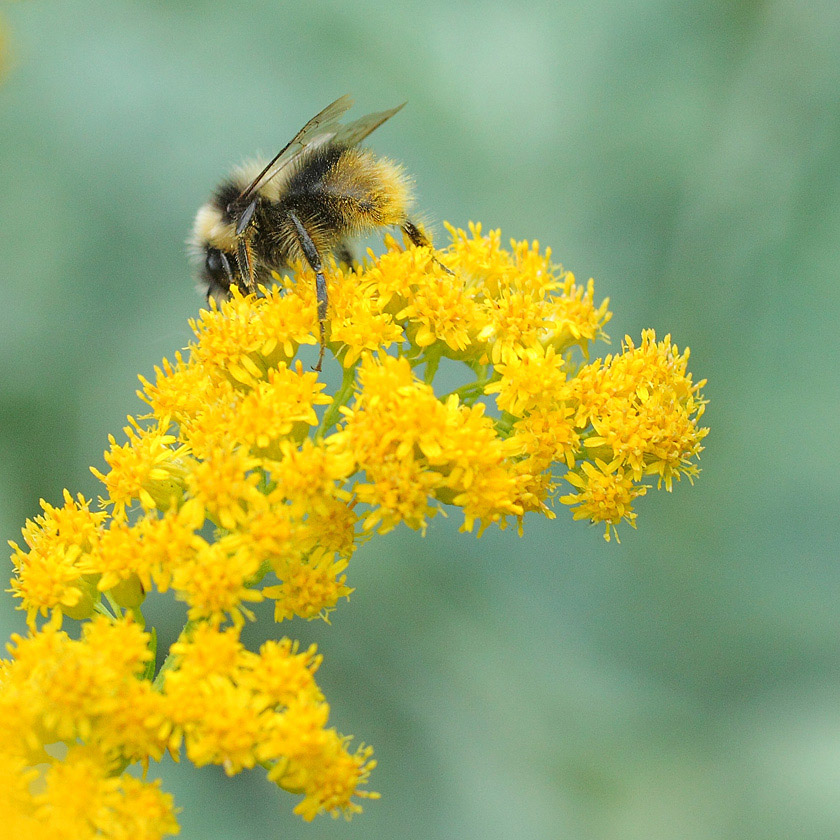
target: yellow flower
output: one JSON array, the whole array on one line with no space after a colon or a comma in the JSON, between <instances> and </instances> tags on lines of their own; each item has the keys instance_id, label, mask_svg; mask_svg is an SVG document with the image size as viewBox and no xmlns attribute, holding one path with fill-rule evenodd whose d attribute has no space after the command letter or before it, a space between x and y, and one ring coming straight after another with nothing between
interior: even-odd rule
<instances>
[{"instance_id":1,"label":"yellow flower","mask_svg":"<svg viewBox=\"0 0 840 840\"><path fill-rule=\"evenodd\" d=\"M408 360L384 356L378 360L369 355L362 359L359 374L360 387L354 408L343 408L345 428L330 437L328 444L334 454L350 456L358 469L364 469L366 480L354 486L358 500L373 507L363 522L366 530L377 528L382 532L388 531L401 521L413 528L423 528L427 517L435 513L430 496L442 483L441 474L429 468L422 455L424 443L431 447L446 409L437 399L431 387L414 380Z\"/></svg>"},{"instance_id":2,"label":"yellow flower","mask_svg":"<svg viewBox=\"0 0 840 840\"><path fill-rule=\"evenodd\" d=\"M15 569L10 591L21 600L20 609L26 610L28 625L33 626L38 615L60 617L62 612L79 618L89 616L93 606L92 584L83 578L83 559L98 540L98 531L107 514L90 512L88 503L80 494L75 501L66 489L63 507L57 508L41 500L43 515L28 520L22 532L28 551L23 550L17 543L9 542L13 550L12 559Z\"/></svg>"},{"instance_id":3,"label":"yellow flower","mask_svg":"<svg viewBox=\"0 0 840 840\"><path fill-rule=\"evenodd\" d=\"M235 627L220 630L208 624L198 624L190 633L173 643L170 653L178 659L178 670L166 673L167 687L177 676L188 681L201 679L207 675L232 676L239 664L240 658L247 652L239 639L239 629Z\"/></svg>"},{"instance_id":4,"label":"yellow flower","mask_svg":"<svg viewBox=\"0 0 840 840\"><path fill-rule=\"evenodd\" d=\"M499 409L517 417L522 417L535 410L552 408L571 398L566 383L568 375L566 359L551 346L546 349L539 345L525 349L508 364L497 364L496 369L501 376L498 380L489 384L485 389L485 393L498 393L497 404Z\"/></svg>"},{"instance_id":5,"label":"yellow flower","mask_svg":"<svg viewBox=\"0 0 840 840\"><path fill-rule=\"evenodd\" d=\"M268 372L267 380L256 383L252 390L244 397L238 411L240 427L238 439L255 449L265 451L274 443L291 435L296 438L303 437L310 427L316 426L319 422L314 406L330 404L331 398L321 393L325 385L319 382L316 372L303 372L302 364L299 360L293 370L283 365Z\"/></svg>"},{"instance_id":6,"label":"yellow flower","mask_svg":"<svg viewBox=\"0 0 840 840\"><path fill-rule=\"evenodd\" d=\"M141 782L116 772L119 764L161 757L164 746L160 733L164 700L143 677L150 659L149 636L131 621L112 622L101 616L83 626L82 639L74 640L50 625L27 638L13 636L12 660L4 663L0 685L0 772L4 780L0 809L4 826L31 827L35 836L68 837L161 837L177 829L170 795L161 793L156 783ZM16 771L7 776L4 769Z\"/></svg>"},{"instance_id":7,"label":"yellow flower","mask_svg":"<svg viewBox=\"0 0 840 840\"><path fill-rule=\"evenodd\" d=\"M457 395L452 395L445 404L446 411L436 440L422 442L420 446L432 469L441 475L441 484L435 494L439 500L462 508L464 515L463 531L472 531L475 523L479 522L479 534L491 523L504 525L507 516L522 517L524 510L519 494L519 478L513 462L507 458L507 447L497 433L493 422L486 417L483 403L468 407L460 404Z\"/></svg>"},{"instance_id":8,"label":"yellow flower","mask_svg":"<svg viewBox=\"0 0 840 840\"><path fill-rule=\"evenodd\" d=\"M235 541L227 536L216 542L202 544L193 556L174 570L172 584L181 598L189 605L188 617L192 620L204 619L218 625L228 618L238 625L253 616L244 603L260 602L263 597L260 591L249 584L259 571L259 559L245 548L236 545Z\"/></svg>"},{"instance_id":9,"label":"yellow flower","mask_svg":"<svg viewBox=\"0 0 840 840\"><path fill-rule=\"evenodd\" d=\"M422 281L428 271L432 269L433 261L432 256L427 249L413 248L403 251L391 237L385 239L388 250L378 258L373 258L372 252L368 253L373 259L372 264L365 267L363 272L357 273L356 284L360 289L371 290L380 310L394 315L404 307L410 298L412 287ZM386 344L382 349L388 349Z\"/></svg>"},{"instance_id":10,"label":"yellow flower","mask_svg":"<svg viewBox=\"0 0 840 840\"><path fill-rule=\"evenodd\" d=\"M265 643L257 655L244 649L234 628L222 632L206 625L197 627L193 634L172 646L176 665L164 674L163 689L174 730L169 743L176 748L182 734L189 759L197 765L217 763L230 774L259 763L268 767L269 778L290 790L308 795L298 810L310 819L320 811L353 813L359 809L350 797L366 795L356 789L366 782L372 765L369 749L362 748L352 757L347 750L348 740L327 728L329 709L312 677L321 662L314 646L302 654L291 640Z\"/></svg>"},{"instance_id":11,"label":"yellow flower","mask_svg":"<svg viewBox=\"0 0 840 840\"><path fill-rule=\"evenodd\" d=\"M181 435L197 458L208 458L217 450L245 444L255 455L272 456L280 441L290 436L300 440L318 421L315 406L327 404L332 400L320 392L325 388L314 372L304 372L299 360L293 369L282 363L264 373L260 368L247 374L241 370L239 381L234 385L227 379L218 380L205 394L203 404L193 413L180 413Z\"/></svg>"},{"instance_id":12,"label":"yellow flower","mask_svg":"<svg viewBox=\"0 0 840 840\"><path fill-rule=\"evenodd\" d=\"M605 522L605 539L609 541L611 530L618 537L615 527L622 519L636 528L636 514L632 509L633 500L647 492L647 486L634 483L630 472L622 468L618 459L609 464L597 459L595 463L583 462L579 471L571 471L566 474L565 479L578 489L577 493L563 496L560 501L576 507L573 513L574 519L589 519L593 522Z\"/></svg>"},{"instance_id":13,"label":"yellow flower","mask_svg":"<svg viewBox=\"0 0 840 840\"><path fill-rule=\"evenodd\" d=\"M320 704L323 700L323 696L314 679L314 675L323 660L314 644L300 654L298 643L287 639L267 641L262 645L258 654L243 653L239 683L248 685L267 707L287 707L298 700Z\"/></svg>"},{"instance_id":14,"label":"yellow flower","mask_svg":"<svg viewBox=\"0 0 840 840\"><path fill-rule=\"evenodd\" d=\"M91 472L104 483L108 492L108 501L114 506L113 517L121 519L124 515L126 506L138 499L145 510L157 508L165 509L180 495L185 466L183 456L187 449L186 445L172 447L178 438L166 432L169 422L168 418L161 418L159 425L149 430L143 429L133 418L129 418L130 425L123 429L129 440L128 444L118 445L114 437L110 437L111 448L104 457L111 470L106 474L92 467Z\"/></svg>"},{"instance_id":15,"label":"yellow flower","mask_svg":"<svg viewBox=\"0 0 840 840\"><path fill-rule=\"evenodd\" d=\"M388 297L381 294L375 283L371 282L368 272L361 269L346 271L336 269L330 276L330 315L328 328L330 344L340 356L343 366L352 367L364 351L372 351L389 347L401 341L403 336L402 326L394 320L393 311L388 310ZM314 288L314 276L304 273L304 284L310 289Z\"/></svg>"},{"instance_id":16,"label":"yellow flower","mask_svg":"<svg viewBox=\"0 0 840 840\"><path fill-rule=\"evenodd\" d=\"M348 752L348 739L325 727L328 713L326 704L295 703L279 716L276 727L262 747L262 752L268 755L281 754L286 760L277 762L269 773L269 778L290 792L303 793L305 797L294 810L306 820L311 820L321 811L337 816L342 813L348 817L362 809L351 797L377 798L377 794L359 790L366 783L376 762L370 759L372 750L361 745L354 755Z\"/></svg>"},{"instance_id":17,"label":"yellow flower","mask_svg":"<svg viewBox=\"0 0 840 840\"><path fill-rule=\"evenodd\" d=\"M206 516L225 529L232 530L246 518L249 509L261 503L262 495L257 486L262 478L258 472L259 460L248 454L247 450L228 444L217 448L196 462L186 477L186 491L203 506Z\"/></svg>"},{"instance_id":18,"label":"yellow flower","mask_svg":"<svg viewBox=\"0 0 840 840\"><path fill-rule=\"evenodd\" d=\"M296 295L284 295L280 288L264 290L264 297L244 297L234 288L231 300L218 309L214 304L191 323L199 342L190 346L192 362L236 381L250 381L282 361L288 363L294 356L300 344L316 344L317 322L314 301L310 305Z\"/></svg>"},{"instance_id":19,"label":"yellow flower","mask_svg":"<svg viewBox=\"0 0 840 840\"><path fill-rule=\"evenodd\" d=\"M49 625L29 638L12 637L16 646L10 650L15 661L12 674L21 692L21 706L32 719L37 719L40 732L46 743L93 737L102 725L109 726L109 718L119 706L130 705L130 687L151 657L148 647L148 636L135 624L128 622L112 623L100 616L85 625L82 639L76 641Z\"/></svg>"},{"instance_id":20,"label":"yellow flower","mask_svg":"<svg viewBox=\"0 0 840 840\"><path fill-rule=\"evenodd\" d=\"M27 763L27 759L15 749L17 745L10 743L4 739L0 744L0 778L4 782L0 787L0 813L3 819L3 830L8 838L26 837L30 840L47 840L62 836L55 827L38 821L35 814L36 810L31 791L39 782L39 771ZM4 704L0 704L0 711L6 711Z\"/></svg>"},{"instance_id":21,"label":"yellow flower","mask_svg":"<svg viewBox=\"0 0 840 840\"><path fill-rule=\"evenodd\" d=\"M328 730L322 749L315 761L291 761L291 768L303 770L304 781L302 789L306 796L293 810L309 822L322 811L336 817L343 814L346 818L363 811L361 805L352 800L353 796L366 799L379 799L378 793L360 789L361 785L366 784L372 771L376 765L376 761L371 759L372 749L361 745L354 754L347 749L348 739L343 738L332 730Z\"/></svg>"},{"instance_id":22,"label":"yellow flower","mask_svg":"<svg viewBox=\"0 0 840 840\"><path fill-rule=\"evenodd\" d=\"M280 787L302 797L294 810L303 817L358 813L374 763L370 747L356 747L329 725L330 708L315 680L321 655L286 638L250 652L239 638L244 622L257 620L253 604L273 599L275 620L324 618L353 593L346 576L357 546L401 524L424 531L437 512L457 508L464 532L524 523L531 512L553 518L558 484L564 477L574 491L560 497L577 518L603 523L608 541L621 521L636 527L635 503L653 479L670 490L674 479L694 476L707 429L698 426L706 403L687 369L689 354L646 330L638 347L627 337L619 353L587 362L610 317L606 300L596 303L593 281L581 285L535 242L501 243L501 234L475 224L466 231L449 228L453 243L438 251L386 242L387 253L353 269L326 264L330 301L326 331L328 351L323 377L296 358L300 346L319 343L316 296L310 270L278 279L278 286L212 306L192 323L195 340L140 385L149 413L126 426L124 444L111 437L106 472L92 471L105 485L102 513L65 491L63 507L42 503L43 513L24 525L22 546L11 542L14 573L10 589L27 615L30 636L13 638L10 660L0 661L0 778L0 825L27 838L158 838L177 830L172 801L154 782L139 781L123 771L136 763L147 773L166 751L200 765L216 763L230 775L259 765ZM170 589L187 605L187 625L155 676L155 634L143 630L145 600ZM59 630L63 616L84 622L77 639ZM342 383L331 393L326 385L338 371ZM440 381L458 385L444 394Z\"/></svg>"},{"instance_id":23,"label":"yellow flower","mask_svg":"<svg viewBox=\"0 0 840 840\"><path fill-rule=\"evenodd\" d=\"M176 509L169 509L160 516L148 515L139 519L133 529L141 539L138 560L135 567L145 590L150 591L153 583L161 593L169 589L174 571L191 560L206 542L199 534L205 522L204 506L199 499L189 499Z\"/></svg>"},{"instance_id":24,"label":"yellow flower","mask_svg":"<svg viewBox=\"0 0 840 840\"><path fill-rule=\"evenodd\" d=\"M145 588L150 588L151 578L151 570L147 567L141 547L140 529L130 527L123 519L112 519L109 528L101 530L94 551L78 564L81 571L87 574L95 574L100 576L97 585L98 591L105 592L134 576L140 575L147 583Z\"/></svg>"},{"instance_id":25,"label":"yellow flower","mask_svg":"<svg viewBox=\"0 0 840 840\"><path fill-rule=\"evenodd\" d=\"M471 239L463 230L449 229L453 236L452 257L446 262L458 275L467 277L476 299L482 302L479 324L478 340L489 345L492 364L512 362L526 349L549 345L562 352L577 344L586 354L589 341L604 337L603 327L610 318L606 300L596 307L594 303L594 285L591 280L586 288L577 285L573 275L552 264L550 249L541 254L538 242L511 242L511 252L502 250L500 231L492 231L483 237L481 226L470 224Z\"/></svg>"},{"instance_id":26,"label":"yellow flower","mask_svg":"<svg viewBox=\"0 0 840 840\"><path fill-rule=\"evenodd\" d=\"M515 272L514 256L501 246L501 231L496 229L482 236L482 224L470 222L468 226L469 233L445 223L447 230L452 238L452 243L447 252L446 264L469 282L480 288L486 288L489 297L495 297L503 285L507 285L509 276Z\"/></svg>"},{"instance_id":27,"label":"yellow flower","mask_svg":"<svg viewBox=\"0 0 840 840\"><path fill-rule=\"evenodd\" d=\"M156 381L152 383L142 376L138 377L144 389L137 392L138 396L151 407L152 413L147 417L170 417L174 423L180 423L186 418L194 415L203 410L218 386L218 376L213 376L214 371L203 366L191 358L186 362L179 351L175 356L175 365L163 358L161 366L155 367Z\"/></svg>"},{"instance_id":28,"label":"yellow flower","mask_svg":"<svg viewBox=\"0 0 840 840\"><path fill-rule=\"evenodd\" d=\"M269 730L271 713L264 710L249 689L219 677L208 677L204 682L193 686L192 690L203 702L196 708L201 712L194 717L185 728L185 741L187 756L192 763L199 767L211 763L221 765L228 775L233 775L246 768L253 768L257 761L256 748L265 738Z\"/></svg>"},{"instance_id":29,"label":"yellow flower","mask_svg":"<svg viewBox=\"0 0 840 840\"><path fill-rule=\"evenodd\" d=\"M43 826L52 826L56 837L79 838L105 837L120 840L131 838L159 838L178 831L171 796L160 791L157 783L145 783L128 776L112 776L113 764L94 748L74 745L70 747L64 760L51 764L44 777L44 791L32 797L36 821Z\"/></svg>"},{"instance_id":30,"label":"yellow flower","mask_svg":"<svg viewBox=\"0 0 840 840\"><path fill-rule=\"evenodd\" d=\"M564 272L561 293L552 300L547 316L551 324L551 333L550 344L557 350L563 352L576 344L588 356L589 343L595 340L608 338L602 329L612 316L608 309L609 299L605 298L597 308L594 303L594 282L591 278L585 287L578 285L572 272Z\"/></svg>"},{"instance_id":31,"label":"yellow flower","mask_svg":"<svg viewBox=\"0 0 840 840\"><path fill-rule=\"evenodd\" d=\"M673 480L685 475L692 479L698 468L691 462L702 450L701 442L709 430L697 427L706 405L699 392L705 381L695 384L687 371L688 351L680 355L668 336L658 344L653 330L643 331L641 346L636 348L629 336L625 338L624 352L583 368L574 381L579 400L578 422L582 427L590 423L593 431L585 440L585 446L594 453L604 452L610 459L617 459L631 469L634 480L639 481L643 475L656 475L670 492Z\"/></svg>"},{"instance_id":32,"label":"yellow flower","mask_svg":"<svg viewBox=\"0 0 840 840\"><path fill-rule=\"evenodd\" d=\"M307 619L326 618L341 597L348 599L353 590L345 585L346 576L342 574L348 564L346 560L335 561L332 553L316 550L305 560L291 561L276 570L282 581L281 585L265 587L262 592L265 597L275 600L275 620L279 622L297 615Z\"/></svg>"},{"instance_id":33,"label":"yellow flower","mask_svg":"<svg viewBox=\"0 0 840 840\"><path fill-rule=\"evenodd\" d=\"M43 500L39 501L45 514L35 517L34 521L27 521L23 531L24 540L30 548L42 548L42 541L50 541L57 539L67 545L76 545L83 551L87 551L96 537L98 528L107 517L105 513L95 513L90 511L90 503L79 494L75 501L68 490L63 490L64 506L60 508L54 507Z\"/></svg>"},{"instance_id":34,"label":"yellow flower","mask_svg":"<svg viewBox=\"0 0 840 840\"><path fill-rule=\"evenodd\" d=\"M535 409L513 424L512 432L508 440L510 450L521 457L520 468L529 467L532 474L536 476L550 471L553 464L564 465L570 469L574 468L580 448L580 435L573 422L574 408L561 402L557 407Z\"/></svg>"},{"instance_id":35,"label":"yellow flower","mask_svg":"<svg viewBox=\"0 0 840 840\"><path fill-rule=\"evenodd\" d=\"M16 544L12 543L14 551L12 558L15 568L15 575L12 579L10 591L21 600L20 608L27 610L27 624L34 626L37 616L52 615L59 620L62 612L74 612L81 604L83 614L89 615L92 599L87 597L88 591L78 562L82 551L78 545L68 546L56 541L53 546L45 546L25 553Z\"/></svg>"},{"instance_id":36,"label":"yellow flower","mask_svg":"<svg viewBox=\"0 0 840 840\"><path fill-rule=\"evenodd\" d=\"M453 282L452 275L446 273L441 266L433 263L412 283L410 296L395 317L400 321L407 320L407 336L418 348L426 348L437 342L445 344L449 354L458 355L476 341L484 320L481 308L474 298L475 291L462 283Z\"/></svg>"},{"instance_id":37,"label":"yellow flower","mask_svg":"<svg viewBox=\"0 0 840 840\"><path fill-rule=\"evenodd\" d=\"M145 782L123 773L119 778L121 796L110 803L109 824L110 832L106 835L118 840L156 840L166 835L178 834L179 830L172 796L160 790L160 781Z\"/></svg>"}]
</instances>

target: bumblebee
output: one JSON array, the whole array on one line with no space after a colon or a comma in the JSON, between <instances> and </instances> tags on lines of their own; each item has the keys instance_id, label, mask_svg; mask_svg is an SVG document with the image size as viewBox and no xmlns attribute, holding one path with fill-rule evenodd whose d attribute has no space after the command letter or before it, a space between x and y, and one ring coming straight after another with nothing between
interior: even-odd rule
<instances>
[{"instance_id":1,"label":"bumblebee","mask_svg":"<svg viewBox=\"0 0 840 840\"><path fill-rule=\"evenodd\" d=\"M340 261L350 262L349 240L385 226L399 227L414 246L431 246L427 237L408 217L412 184L400 165L357 145L405 104L343 124L339 120L354 102L345 94L312 118L264 167L256 164L240 168L222 183L197 213L190 242L208 298L225 299L235 284L245 293L271 281L272 274L288 268L291 263L305 261L315 272L320 343L319 371L324 351L324 330L328 304L328 291L323 267L325 255L332 254Z\"/></svg>"}]
</instances>

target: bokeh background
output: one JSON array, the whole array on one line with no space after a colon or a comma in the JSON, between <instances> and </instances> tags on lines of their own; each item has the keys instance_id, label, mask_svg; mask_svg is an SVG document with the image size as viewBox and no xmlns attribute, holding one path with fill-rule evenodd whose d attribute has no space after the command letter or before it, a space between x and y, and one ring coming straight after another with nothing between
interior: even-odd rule
<instances>
[{"instance_id":1,"label":"bokeh background","mask_svg":"<svg viewBox=\"0 0 840 840\"><path fill-rule=\"evenodd\" d=\"M694 377L708 377L710 435L699 481L640 501L638 532L624 527L620 546L560 509L556 521L526 520L524 536L490 531L480 540L458 533L458 518L436 520L425 538L403 529L365 545L350 567L354 597L334 614L332 625L298 623L270 629L319 644L326 660L319 674L338 728L374 745L380 763L371 785L384 795L349 824L324 818L309 827L290 815L295 799L271 787L259 772L229 780L217 769L165 764L160 772L182 808L182 840L242 837L393 838L573 838L583 840L779 840L840 837L840 558L838 554L838 327L840 212L840 4L833 0L604 0L542 3L345 0L330 2L160 2L43 0L0 6L3 72L0 106L0 538L13 540L42 497L57 504L63 487L97 496L89 465L101 466L106 437L140 409L136 377L189 341L187 319L199 309L183 246L195 210L228 167L259 150L270 154L316 111L344 92L355 94L357 115L408 100L407 108L371 139L376 150L399 158L417 179L419 204L431 222L481 220L511 237L540 239L563 264L611 299L613 346L649 326L691 348ZM181 607L165 600L151 611L167 643L177 631ZM7 593L0 605L1 638L24 625Z\"/></svg>"}]
</instances>

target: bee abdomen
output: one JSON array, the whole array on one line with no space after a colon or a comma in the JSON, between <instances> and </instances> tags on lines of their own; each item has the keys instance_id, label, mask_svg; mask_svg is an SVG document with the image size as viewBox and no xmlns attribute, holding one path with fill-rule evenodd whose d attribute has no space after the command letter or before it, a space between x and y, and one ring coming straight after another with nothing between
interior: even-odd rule
<instances>
[{"instance_id":1,"label":"bee abdomen","mask_svg":"<svg viewBox=\"0 0 840 840\"><path fill-rule=\"evenodd\" d=\"M303 162L288 184L288 189L281 203L294 211L302 220L320 231L331 232L331 244L351 235L363 234L380 226L401 224L405 220L410 199L410 182L399 165L366 149L329 147L318 151L309 159Z\"/></svg>"}]
</instances>

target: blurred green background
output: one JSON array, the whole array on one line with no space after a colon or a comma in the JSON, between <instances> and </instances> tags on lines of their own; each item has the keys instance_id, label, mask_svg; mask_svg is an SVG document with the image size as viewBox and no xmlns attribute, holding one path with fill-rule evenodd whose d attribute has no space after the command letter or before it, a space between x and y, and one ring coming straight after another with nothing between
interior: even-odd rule
<instances>
[{"instance_id":1,"label":"blurred green background","mask_svg":"<svg viewBox=\"0 0 840 840\"><path fill-rule=\"evenodd\" d=\"M490 531L480 540L457 533L458 517L436 520L425 539L403 528L362 548L349 571L357 593L334 614L332 625L298 623L271 628L320 645L326 660L319 674L338 728L374 745L380 763L371 786L384 794L349 825L323 818L309 827L290 815L295 799L274 789L257 773L228 780L220 771L165 764L161 772L181 807L183 840L243 837L394 838L777 840L840 837L840 565L838 561L838 329L840 206L840 5L834 0L499 2L154 2L53 0L0 6L6 69L0 90L0 336L0 538L13 540L42 497L57 504L63 487L95 497L106 438L139 410L136 377L185 344L201 300L189 275L183 244L196 209L229 166L257 152L272 153L317 110L347 91L357 98L356 115L408 100L409 106L371 139L376 150L399 158L417 179L419 207L432 222L480 220L508 237L537 238L582 279L595 277L597 294L611 297L613 345L649 326L691 348L694 378L708 377L707 445L699 481L640 501L638 532L623 528L619 546L559 509L557 521L526 520L525 537ZM183 612L166 601L151 611L170 642ZM24 626L7 593L0 609L2 638Z\"/></svg>"}]
</instances>

